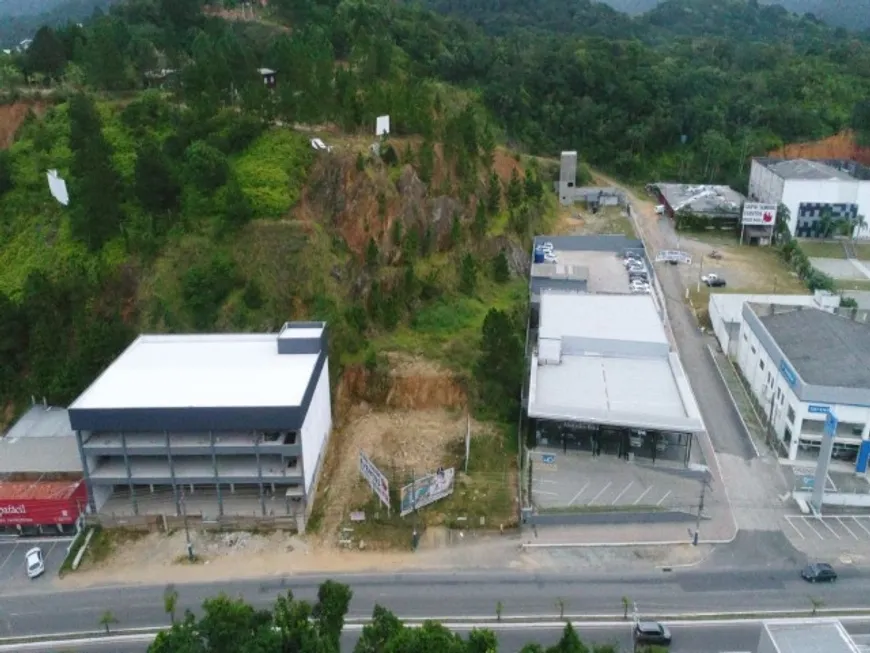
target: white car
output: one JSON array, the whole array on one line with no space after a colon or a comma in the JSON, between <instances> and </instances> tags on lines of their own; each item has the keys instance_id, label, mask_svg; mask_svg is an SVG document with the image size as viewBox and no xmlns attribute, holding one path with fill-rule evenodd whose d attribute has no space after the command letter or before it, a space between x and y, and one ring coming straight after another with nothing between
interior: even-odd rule
<instances>
[{"instance_id":1,"label":"white car","mask_svg":"<svg viewBox=\"0 0 870 653\"><path fill-rule=\"evenodd\" d=\"M659 205L655 206L655 213L659 215L663 215L665 212L665 206L663 205Z\"/></svg>"},{"instance_id":2,"label":"white car","mask_svg":"<svg viewBox=\"0 0 870 653\"><path fill-rule=\"evenodd\" d=\"M702 276L701 281L705 283L709 283L718 279L718 275L714 273L710 273Z\"/></svg>"},{"instance_id":3,"label":"white car","mask_svg":"<svg viewBox=\"0 0 870 653\"><path fill-rule=\"evenodd\" d=\"M554 253L554 246L552 242L547 241L538 245L537 248L540 251L547 253Z\"/></svg>"},{"instance_id":4,"label":"white car","mask_svg":"<svg viewBox=\"0 0 870 653\"><path fill-rule=\"evenodd\" d=\"M34 547L26 552L26 568L27 574L30 579L34 579L44 573L45 570L44 559L42 551L39 547Z\"/></svg>"},{"instance_id":5,"label":"white car","mask_svg":"<svg viewBox=\"0 0 870 653\"><path fill-rule=\"evenodd\" d=\"M545 251L544 254L544 258L545 262L550 263L557 263L558 261L558 257L552 252Z\"/></svg>"}]
</instances>

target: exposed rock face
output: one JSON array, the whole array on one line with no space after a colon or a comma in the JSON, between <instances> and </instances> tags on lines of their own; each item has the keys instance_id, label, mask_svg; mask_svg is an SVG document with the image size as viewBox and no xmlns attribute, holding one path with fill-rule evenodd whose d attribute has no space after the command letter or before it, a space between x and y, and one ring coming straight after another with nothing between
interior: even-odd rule
<instances>
[{"instance_id":1,"label":"exposed rock face","mask_svg":"<svg viewBox=\"0 0 870 653\"><path fill-rule=\"evenodd\" d=\"M493 257L503 250L507 258L509 268L512 276L519 276L528 274L530 263L530 254L518 244L504 235L500 235L487 241L486 246L486 252L487 256Z\"/></svg>"}]
</instances>

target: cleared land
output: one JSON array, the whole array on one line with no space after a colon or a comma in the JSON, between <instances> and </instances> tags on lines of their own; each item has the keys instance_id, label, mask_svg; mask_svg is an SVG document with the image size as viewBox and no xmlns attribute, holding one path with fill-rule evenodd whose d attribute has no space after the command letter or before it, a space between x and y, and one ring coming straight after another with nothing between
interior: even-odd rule
<instances>
[{"instance_id":1,"label":"cleared land","mask_svg":"<svg viewBox=\"0 0 870 653\"><path fill-rule=\"evenodd\" d=\"M597 213L593 213L584 207L582 202L570 207L559 206L556 227L556 234L574 234L578 235L591 234L623 234L632 238L636 238L636 234L627 213L622 207L602 207Z\"/></svg>"}]
</instances>

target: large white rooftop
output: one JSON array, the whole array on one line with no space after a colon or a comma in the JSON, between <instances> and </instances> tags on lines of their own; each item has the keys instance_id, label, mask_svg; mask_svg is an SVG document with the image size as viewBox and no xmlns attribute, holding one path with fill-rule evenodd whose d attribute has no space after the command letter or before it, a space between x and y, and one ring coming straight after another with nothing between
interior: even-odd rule
<instances>
[{"instance_id":1,"label":"large white rooftop","mask_svg":"<svg viewBox=\"0 0 870 653\"><path fill-rule=\"evenodd\" d=\"M667 344L668 340L656 306L651 295L644 294L632 295L603 295L564 293L553 291L543 291L541 301L539 337L544 338L570 337L620 341Z\"/></svg>"},{"instance_id":2,"label":"large white rooftop","mask_svg":"<svg viewBox=\"0 0 870 653\"><path fill-rule=\"evenodd\" d=\"M766 639L777 653L859 653L861 649L838 620L833 618L774 620L764 622L761 644ZM764 650L771 650L769 646Z\"/></svg>"},{"instance_id":3,"label":"large white rooftop","mask_svg":"<svg viewBox=\"0 0 870 653\"><path fill-rule=\"evenodd\" d=\"M136 339L69 408L78 410L109 409L244 407L287 407L301 404L318 359L318 354L278 354L277 334L221 334L217 335L143 335Z\"/></svg>"}]
</instances>

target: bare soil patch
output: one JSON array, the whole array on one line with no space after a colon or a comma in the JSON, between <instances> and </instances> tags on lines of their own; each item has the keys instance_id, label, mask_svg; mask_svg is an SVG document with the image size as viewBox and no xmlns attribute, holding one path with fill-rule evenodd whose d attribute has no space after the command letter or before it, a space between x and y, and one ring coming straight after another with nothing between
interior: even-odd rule
<instances>
[{"instance_id":1,"label":"bare soil patch","mask_svg":"<svg viewBox=\"0 0 870 653\"><path fill-rule=\"evenodd\" d=\"M611 234L623 234L632 238L636 237L635 231L625 210L620 207L602 207L597 213L593 213L579 203L573 206L559 207L556 228L556 233L560 235Z\"/></svg>"}]
</instances>

